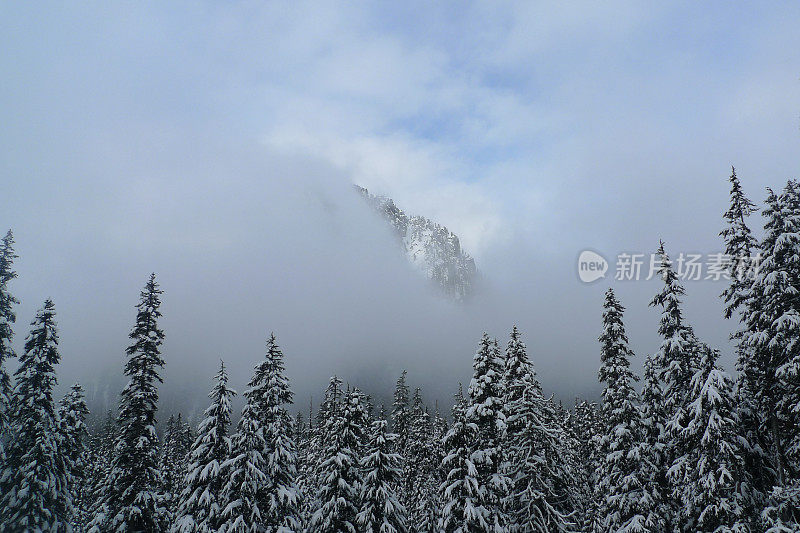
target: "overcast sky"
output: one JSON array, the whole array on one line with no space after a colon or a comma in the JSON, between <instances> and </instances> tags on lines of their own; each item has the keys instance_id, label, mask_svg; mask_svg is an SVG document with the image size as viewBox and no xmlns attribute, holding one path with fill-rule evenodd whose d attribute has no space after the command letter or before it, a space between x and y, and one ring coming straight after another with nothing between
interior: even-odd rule
<instances>
[{"instance_id":1,"label":"overcast sky","mask_svg":"<svg viewBox=\"0 0 800 533\"><path fill-rule=\"evenodd\" d=\"M20 348L36 308L52 296L59 312L63 353L62 386L75 380L102 385L113 401L138 292L152 270L164 286L166 382L161 397L176 402L185 388L207 389L218 356L230 361L240 392L272 329L284 346L290 375L302 404L336 371L349 380L389 387L402 366L435 397L444 397L469 375L472 354L483 329L503 338L515 321L522 328L546 388L563 396L595 394L602 291L613 284L626 307L629 333L639 358L656 349L658 313L646 306L658 283L601 281L586 286L577 279L575 261L586 247L612 258L620 251L652 252L663 238L671 252L716 252L732 163L749 195L760 203L768 187L800 175L800 4L792 2L519 2L300 2L0 3L0 228L13 227L20 256L13 291L20 299L16 343ZM388 232L349 189L350 182L393 197L402 208L446 224L475 258L486 282L480 296L463 308L433 296L402 260ZM720 283L689 282L686 313L702 338L726 351L732 324L721 320Z\"/></svg>"}]
</instances>

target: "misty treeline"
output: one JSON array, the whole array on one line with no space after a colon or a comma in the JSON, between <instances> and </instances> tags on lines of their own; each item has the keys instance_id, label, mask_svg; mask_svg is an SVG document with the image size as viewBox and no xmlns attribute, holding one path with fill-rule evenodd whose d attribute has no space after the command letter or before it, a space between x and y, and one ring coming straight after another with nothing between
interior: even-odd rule
<instances>
[{"instance_id":1,"label":"misty treeline","mask_svg":"<svg viewBox=\"0 0 800 533\"><path fill-rule=\"evenodd\" d=\"M734 378L718 366L719 352L701 341L683 315L683 288L662 243L658 250L663 286L649 304L661 310L659 351L646 357L641 378L634 375L623 319L624 308L610 288L605 295L599 351L599 379L604 385L601 405L581 400L568 409L544 392L516 326L504 346L484 333L474 357L472 379L466 391L460 385L447 415L425 404L420 389L411 390L402 372L390 405L377 407L360 389L333 377L316 412L293 414L291 389L284 370L284 356L273 334L243 393L245 404L237 419L232 410L233 391L223 362L214 377L209 404L198 427L190 427L180 414L172 415L159 435L156 419L164 333L159 327L161 290L152 275L141 293L124 371L129 381L120 395L119 408L90 434L86 422L89 413L79 384L57 403L53 397L59 355L54 305L48 300L35 316L13 379L2 370L0 526L1 531L370 532L784 532L800 531L800 183L791 180L779 194L768 191L763 238L756 239L746 223L757 207L745 197L735 172L723 236L732 280L723 293L726 317L740 319L735 332L738 371ZM0 363L11 357L15 299L9 291L15 256L10 231L0 250ZM760 254L760 268L743 276L745 259Z\"/></svg>"}]
</instances>

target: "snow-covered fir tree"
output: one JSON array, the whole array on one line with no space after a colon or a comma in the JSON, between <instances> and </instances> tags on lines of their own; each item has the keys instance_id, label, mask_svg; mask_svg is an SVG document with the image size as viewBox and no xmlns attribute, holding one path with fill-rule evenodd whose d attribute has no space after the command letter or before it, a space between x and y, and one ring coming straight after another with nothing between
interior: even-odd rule
<instances>
[{"instance_id":1,"label":"snow-covered fir tree","mask_svg":"<svg viewBox=\"0 0 800 533\"><path fill-rule=\"evenodd\" d=\"M413 397L410 418L407 443L404 452L405 460L403 478L404 482L403 493L405 497L404 501L409 514L411 531L425 532L431 531L439 519L436 515L438 485L436 481L436 472L438 465L434 463L435 455L432 442L433 430L432 421L422 397L420 388L416 388Z\"/></svg>"},{"instance_id":2,"label":"snow-covered fir tree","mask_svg":"<svg viewBox=\"0 0 800 533\"><path fill-rule=\"evenodd\" d=\"M319 486L316 497L316 507L307 529L312 533L335 533L346 532L355 533L358 529L357 516L361 508L361 489L363 481L360 463L365 443L366 420L367 416L362 393L357 389L347 389L339 403L334 400L342 393L333 390L324 425L321 429L323 448L320 452L320 462L317 468Z\"/></svg>"},{"instance_id":3,"label":"snow-covered fir tree","mask_svg":"<svg viewBox=\"0 0 800 533\"><path fill-rule=\"evenodd\" d=\"M86 418L89 412L85 399L84 391L80 384L75 384L61 401L59 406L60 448L65 462L67 474L67 483L72 504L69 519L74 524L80 525L82 520L81 509L85 508L89 489L88 484L89 480L87 462L89 433L86 424Z\"/></svg>"},{"instance_id":4,"label":"snow-covered fir tree","mask_svg":"<svg viewBox=\"0 0 800 533\"><path fill-rule=\"evenodd\" d=\"M740 489L743 474L741 452L742 446L735 406L734 385L732 378L717 366L718 353L704 345L700 365L692 379L691 402L689 406L690 418L685 428L687 453L677 458L669 475L680 475L681 479L677 480L681 505L677 520L683 531L745 532L751 529L744 514L745 506Z\"/></svg>"},{"instance_id":5,"label":"snow-covered fir tree","mask_svg":"<svg viewBox=\"0 0 800 533\"><path fill-rule=\"evenodd\" d=\"M432 452L435 457L436 474L439 476L439 484L442 481L439 467L444 456L443 445L443 440L449 429L448 422L441 413L437 400L434 405L434 414L432 418L432 433L431 442Z\"/></svg>"},{"instance_id":6,"label":"snow-covered fir tree","mask_svg":"<svg viewBox=\"0 0 800 533\"><path fill-rule=\"evenodd\" d=\"M243 394L247 400L237 426L237 432L232 436L231 456L223 465L223 479L225 484L222 490L221 504L223 521L219 531L229 533L254 533L260 531L265 511L266 499L263 488L266 483L266 460L264 456L265 444L259 410L258 395L253 393L253 380L247 384L250 388Z\"/></svg>"},{"instance_id":7,"label":"snow-covered fir tree","mask_svg":"<svg viewBox=\"0 0 800 533\"><path fill-rule=\"evenodd\" d=\"M684 430L689 420L688 407L691 390L691 380L698 367L699 344L691 327L686 324L683 315L681 297L686 293L661 242L657 254L660 258L659 273L664 283L662 290L651 300L650 305L661 308L661 317L658 332L662 339L660 347L654 357L662 387L664 411L666 415L664 430L662 434L666 464L671 468L676 459L688 453ZM665 495L672 510L670 517L674 515L679 501L676 492L680 489L673 482L671 492ZM668 480L680 479L680 475L668 476Z\"/></svg>"},{"instance_id":8,"label":"snow-covered fir tree","mask_svg":"<svg viewBox=\"0 0 800 533\"><path fill-rule=\"evenodd\" d=\"M297 445L297 485L300 499L304 504L300 506L301 514L301 523L306 524L310 517L310 510L313 506L313 502L315 486L314 470L316 465L313 451L314 441L313 408L310 404L308 422L301 412L298 412L294 426L295 441Z\"/></svg>"},{"instance_id":9,"label":"snow-covered fir tree","mask_svg":"<svg viewBox=\"0 0 800 533\"><path fill-rule=\"evenodd\" d=\"M304 523L309 524L313 514L322 504L317 498L321 484L321 475L320 466L324 461L324 455L327 444L326 428L331 429L326 422L333 416L341 416L341 404L344 390L343 382L336 376L332 376L323 394L323 398L315 416L312 405L309 406L309 414L314 423L310 428L309 435L309 441L306 455L307 467L307 478L304 482L306 489L304 496Z\"/></svg>"},{"instance_id":10,"label":"snow-covered fir tree","mask_svg":"<svg viewBox=\"0 0 800 533\"><path fill-rule=\"evenodd\" d=\"M726 304L725 317L729 319L748 298L752 273L751 255L757 247L758 243L747 224L746 220L756 209L756 205L745 196L734 167L729 180L731 184L730 199L730 206L723 216L727 226L720 233L725 243L725 254L729 260L729 269L730 283L722 294Z\"/></svg>"},{"instance_id":11,"label":"snow-covered fir tree","mask_svg":"<svg viewBox=\"0 0 800 533\"><path fill-rule=\"evenodd\" d=\"M60 362L54 303L48 299L34 318L16 373L10 408L10 437L5 466L0 481L0 523L2 531L70 531L71 500L68 488L68 470L61 444L58 421L53 396L53 389L57 382L55 367Z\"/></svg>"},{"instance_id":12,"label":"snow-covered fir tree","mask_svg":"<svg viewBox=\"0 0 800 533\"><path fill-rule=\"evenodd\" d=\"M179 504L179 497L183 489L183 485L186 474L186 459L190 446L186 438L186 432L187 428L183 421L182 415L179 413L177 417L171 415L167 422L162 441L159 467L165 506L171 513Z\"/></svg>"},{"instance_id":13,"label":"snow-covered fir tree","mask_svg":"<svg viewBox=\"0 0 800 533\"><path fill-rule=\"evenodd\" d=\"M301 525L300 514L300 497L297 485L297 447L293 438L292 419L286 408L292 403L293 394L290 389L288 380L285 375L284 356L276 341L275 335L271 334L267 342L267 351L265 360L256 370L256 375L259 379L263 406L260 411L262 418L265 447L266 471L266 486L264 492L266 499L266 506L262 524L265 531L270 532L299 530Z\"/></svg>"},{"instance_id":14,"label":"snow-covered fir tree","mask_svg":"<svg viewBox=\"0 0 800 533\"><path fill-rule=\"evenodd\" d=\"M507 519L504 502L510 494L511 483L503 468L505 459L503 454L502 437L505 431L506 418L503 402L505 395L503 388L503 379L505 364L496 341L491 339L485 332L473 361L473 375L469 388L469 401L466 416L467 422L474 424L478 430L472 453L472 461L477 471L481 504L486 509L489 526L494 530L501 530L507 527Z\"/></svg>"},{"instance_id":15,"label":"snow-covered fir tree","mask_svg":"<svg viewBox=\"0 0 800 533\"><path fill-rule=\"evenodd\" d=\"M220 531L230 532L254 532L267 530L274 531L282 527L296 527L297 490L294 482L295 468L294 445L290 440L291 421L283 405L291 401L291 393L283 373L283 355L272 334L267 343L267 352L263 361L258 364L244 394L247 401L232 440L232 454L224 465L225 486L223 490L223 510L224 522ZM280 511L282 505L288 512L283 516ZM285 459L286 465L275 463Z\"/></svg>"},{"instance_id":16,"label":"snow-covered fir tree","mask_svg":"<svg viewBox=\"0 0 800 533\"><path fill-rule=\"evenodd\" d=\"M375 404L373 399L371 395L364 393L363 398L364 409L366 414L366 421L367 423L366 428L365 435L368 435L368 431L371 426L372 422L376 420L375 409Z\"/></svg>"},{"instance_id":17,"label":"snow-covered fir tree","mask_svg":"<svg viewBox=\"0 0 800 533\"><path fill-rule=\"evenodd\" d=\"M105 489L105 515L98 515L93 522L94 530L103 532L162 531L168 527L168 511L165 507L158 464L159 446L156 430L156 413L158 398L157 386L162 380L159 372L164 364L160 349L165 335L158 325L162 293L152 273L141 294L137 309L136 322L129 336L134 341L127 349L128 357L124 371L129 380L121 395L117 424L118 428L109 475Z\"/></svg>"},{"instance_id":18,"label":"snow-covered fir tree","mask_svg":"<svg viewBox=\"0 0 800 533\"><path fill-rule=\"evenodd\" d=\"M183 422L183 430L181 433L181 448L186 451L183 456L185 462L194 442L196 436L195 432L192 427L191 423L187 422ZM180 412L179 415L180 418Z\"/></svg>"},{"instance_id":19,"label":"snow-covered fir tree","mask_svg":"<svg viewBox=\"0 0 800 533\"><path fill-rule=\"evenodd\" d=\"M800 483L800 302L797 297L800 292L800 182L791 179L787 184L783 195L784 223L784 232L776 250L785 262L784 267L790 278L788 292L796 297L789 299L788 306L777 320L776 329L779 336L775 339L783 348L784 352L776 370L776 376L779 382L781 395L778 404L786 429L786 438L787 474L794 484Z\"/></svg>"},{"instance_id":20,"label":"snow-covered fir tree","mask_svg":"<svg viewBox=\"0 0 800 533\"><path fill-rule=\"evenodd\" d=\"M297 446L297 459L298 481L301 476L301 471L305 468L300 464L304 462L305 456L308 445L308 440L311 429L302 411L296 413L292 427L293 431L293 437Z\"/></svg>"},{"instance_id":21,"label":"snow-covered fir tree","mask_svg":"<svg viewBox=\"0 0 800 533\"><path fill-rule=\"evenodd\" d=\"M741 436L741 458L743 465L743 473L740 488L748 516L758 516L763 509L768 495L772 490L775 477L768 452L770 439L769 433L764 433L760 428L765 427L765 416L758 410L752 383L739 363L744 361L748 367L751 361L748 348L740 344L737 347L737 367L739 371L734 387L736 414L739 426L738 431Z\"/></svg>"},{"instance_id":22,"label":"snow-covered fir tree","mask_svg":"<svg viewBox=\"0 0 800 533\"><path fill-rule=\"evenodd\" d=\"M478 428L476 424L467 420L468 403L459 384L459 390L455 397L455 401L452 411L452 424L443 441L445 455L441 466L445 479L440 488L443 503L439 523L439 529L447 533L476 533L488 531L492 520L482 502L480 482L475 464L473 463L472 450L478 434Z\"/></svg>"},{"instance_id":23,"label":"snow-covered fir tree","mask_svg":"<svg viewBox=\"0 0 800 533\"><path fill-rule=\"evenodd\" d=\"M514 386L521 383L523 379L527 379L532 378L532 382L541 389L534 368L529 359L527 353L527 349L521 337L521 334L516 325L512 329L506 349L505 364L503 378L504 382L505 402L507 406L520 399L523 392L521 388Z\"/></svg>"},{"instance_id":24,"label":"snow-covered fir tree","mask_svg":"<svg viewBox=\"0 0 800 533\"><path fill-rule=\"evenodd\" d=\"M742 371L747 374L757 419L760 423L767 460L774 474L772 491L763 514L771 530L781 531L785 528L800 528L800 476L800 391L800 311L796 295L800 289L800 202L797 182L789 181L779 197L770 190L763 213L766 218L765 235L760 244L761 263L753 281L743 314L744 330L741 341L749 351L750 362Z\"/></svg>"},{"instance_id":25,"label":"snow-covered fir tree","mask_svg":"<svg viewBox=\"0 0 800 533\"><path fill-rule=\"evenodd\" d=\"M669 467L668 456L665 449L666 443L665 431L666 415L664 407L663 391L658 376L658 370L652 356L648 356L644 363L643 382L640 407L643 446L642 451L643 458L640 466L643 470L642 478L645 482L644 488L652 503L647 522L656 526L653 530L658 531L666 530L667 523L671 518L669 503L670 487L666 474Z\"/></svg>"},{"instance_id":26,"label":"snow-covered fir tree","mask_svg":"<svg viewBox=\"0 0 800 533\"><path fill-rule=\"evenodd\" d=\"M762 506L764 498L774 482L773 469L769 467L769 459L766 452L769 447L769 432L765 431L766 423L758 404L759 392L758 388L759 364L752 347L742 340L743 332L738 330L732 337L736 340L737 361L736 396L737 415L739 420L740 432L744 439L742 458L748 478L742 482L742 492L747 495L748 514L755 515ZM737 314L742 318L742 312L747 309L753 278L757 271L758 266L752 254L759 250L759 244L747 224L747 218L758 209L744 194L734 168L730 176L730 207L723 215L726 225L720 234L725 244L725 254L730 260L730 282L721 295L726 304L724 315L728 319Z\"/></svg>"},{"instance_id":27,"label":"snow-covered fir tree","mask_svg":"<svg viewBox=\"0 0 800 533\"><path fill-rule=\"evenodd\" d=\"M224 483L222 466L229 457L231 450L231 442L228 431L231 420L231 401L237 392L228 386L228 376L223 362L220 362L220 368L215 377L216 382L209 396L212 402L204 412L205 417L198 427L198 434L189 452L187 472L173 531L180 533L212 533L218 531L222 525L222 516L221 493Z\"/></svg>"},{"instance_id":28,"label":"snow-covered fir tree","mask_svg":"<svg viewBox=\"0 0 800 533\"><path fill-rule=\"evenodd\" d=\"M430 450L429 453L431 457L430 464L431 471L429 477L429 500L430 511L427 518L430 522L430 530L435 530L439 522L442 507L442 503L440 487L445 479L441 466L445 453L443 443L449 429L448 422L441 413L437 400L434 404L434 413L431 419L431 435L429 439Z\"/></svg>"},{"instance_id":29,"label":"snow-covered fir tree","mask_svg":"<svg viewBox=\"0 0 800 533\"><path fill-rule=\"evenodd\" d=\"M691 379L697 367L697 343L691 327L686 324L683 315L681 299L685 292L661 241L657 254L660 258L659 273L664 283L662 290L651 300L650 305L654 307L661 307L662 311L658 333L662 338L662 343L654 358L660 373L660 379L663 384L664 404L668 414L671 418L666 425L676 425L676 430L680 428L681 420L689 392Z\"/></svg>"},{"instance_id":30,"label":"snow-covered fir tree","mask_svg":"<svg viewBox=\"0 0 800 533\"><path fill-rule=\"evenodd\" d=\"M685 292L661 241L657 254L660 258L659 273L664 283L662 290L651 300L650 305L661 307L662 311L659 328L659 334L662 338L662 343L654 359L660 371L660 378L664 386L664 402L668 413L675 415L684 407L689 391L691 379L697 367L697 344L691 327L686 324L683 315L681 299ZM673 423L681 421L673 419Z\"/></svg>"},{"instance_id":31,"label":"snow-covered fir tree","mask_svg":"<svg viewBox=\"0 0 800 533\"><path fill-rule=\"evenodd\" d=\"M363 471L363 483L361 489L361 510L357 516L358 530L367 533L403 533L407 531L407 517L405 507L401 504L395 489L401 476L401 456L393 451L393 446L396 435L388 431L388 424L385 411L382 407L379 416L371 425L366 455L360 460Z\"/></svg>"},{"instance_id":32,"label":"snow-covered fir tree","mask_svg":"<svg viewBox=\"0 0 800 533\"><path fill-rule=\"evenodd\" d=\"M14 241L12 232L9 230L0 243L0 468L2 468L5 456L4 447L9 427L8 415L10 408L11 380L6 367L6 360L15 356L12 345L13 335L13 327L16 317L13 306L19 302L9 291L8 283L15 278L17 274L13 269L13 263L17 256L14 251Z\"/></svg>"},{"instance_id":33,"label":"snow-covered fir tree","mask_svg":"<svg viewBox=\"0 0 800 533\"><path fill-rule=\"evenodd\" d=\"M98 431L91 437L88 451L87 464L88 475L87 486L87 495L81 507L75 511L81 516L77 524L87 530L92 529L92 525L107 515L106 483L110 478L111 466L117 431L116 418L111 410L108 410L105 419ZM100 531L96 526L92 531Z\"/></svg>"},{"instance_id":34,"label":"snow-covered fir tree","mask_svg":"<svg viewBox=\"0 0 800 533\"><path fill-rule=\"evenodd\" d=\"M594 530L598 533L611 532L628 533L654 531L656 525L648 521L653 504L651 496L646 488L648 469L641 466L647 460L637 395L634 384L637 379L630 368L630 361L634 355L629 346L623 322L624 308L609 287L605 295L602 333L599 339L601 344L601 365L598 376L600 382L604 383L602 411L603 430L599 440L598 482L595 489L597 519Z\"/></svg>"},{"instance_id":35,"label":"snow-covered fir tree","mask_svg":"<svg viewBox=\"0 0 800 533\"><path fill-rule=\"evenodd\" d=\"M760 430L768 437L766 445L771 467L775 474L771 484L783 485L787 474L786 449L788 443L786 427L787 421L779 406L782 391L777 369L784 355L787 338L778 332L779 327L785 334L784 314L788 317L793 313L791 293L796 290L793 269L787 268L787 254L792 252L784 246L786 227L784 203L785 196L780 197L770 190L763 213L766 218L764 237L760 244L761 263L752 284L746 306L742 313L744 325L742 344L747 348L748 362L741 369L748 383L759 418Z\"/></svg>"},{"instance_id":36,"label":"snow-covered fir tree","mask_svg":"<svg viewBox=\"0 0 800 533\"><path fill-rule=\"evenodd\" d=\"M575 406L567 415L566 429L569 436L567 449L571 452L566 454L565 459L574 473L576 482L573 489L577 506L577 515L582 517L580 523L582 531L591 531L597 529L601 518L598 514L598 503L594 497L595 488L599 482L601 459L599 447L599 442L603 433L604 423L602 419L602 413L597 403L576 399Z\"/></svg>"},{"instance_id":37,"label":"snow-covered fir tree","mask_svg":"<svg viewBox=\"0 0 800 533\"><path fill-rule=\"evenodd\" d=\"M575 476L564 456L569 455L564 445L568 440L559 415L552 401L545 397L518 331L512 331L507 351L506 380L506 405L507 417L504 444L507 450L507 463L504 469L511 481L511 489L507 507L511 515L511 530L516 532L537 533L574 531L576 502L574 495Z\"/></svg>"},{"instance_id":38,"label":"snow-covered fir tree","mask_svg":"<svg viewBox=\"0 0 800 533\"><path fill-rule=\"evenodd\" d=\"M410 421L411 417L410 410L410 390L406 381L407 375L407 371L403 370L397 382L393 400L391 415L392 431L397 436L395 444L397 450L403 453L406 448L408 438Z\"/></svg>"},{"instance_id":39,"label":"snow-covered fir tree","mask_svg":"<svg viewBox=\"0 0 800 533\"><path fill-rule=\"evenodd\" d=\"M344 390L344 385L342 380L337 376L332 376L330 379L323 396L323 400L317 412L315 427L321 431L314 432L319 436L315 447L320 447L324 442L324 432L322 430L325 425L325 421L331 417L341 413L341 404L343 400Z\"/></svg>"}]
</instances>

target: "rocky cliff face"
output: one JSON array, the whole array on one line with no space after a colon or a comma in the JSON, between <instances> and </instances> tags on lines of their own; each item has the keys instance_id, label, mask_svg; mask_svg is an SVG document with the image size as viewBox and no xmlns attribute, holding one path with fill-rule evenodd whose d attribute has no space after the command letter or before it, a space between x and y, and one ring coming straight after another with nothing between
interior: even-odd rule
<instances>
[{"instance_id":1,"label":"rocky cliff face","mask_svg":"<svg viewBox=\"0 0 800 533\"><path fill-rule=\"evenodd\" d=\"M412 266L427 277L447 296L457 301L465 301L472 293L477 276L477 272L474 259L462 250L457 236L445 227L422 216L410 216L396 206L390 197L371 195L367 189L357 186L357 190L368 202L394 229Z\"/></svg>"}]
</instances>

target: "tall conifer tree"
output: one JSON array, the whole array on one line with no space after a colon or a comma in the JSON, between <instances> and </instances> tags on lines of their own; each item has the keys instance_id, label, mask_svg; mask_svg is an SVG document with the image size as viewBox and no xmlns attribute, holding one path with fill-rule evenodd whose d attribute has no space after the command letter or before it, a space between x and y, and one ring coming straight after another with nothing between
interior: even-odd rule
<instances>
[{"instance_id":1,"label":"tall conifer tree","mask_svg":"<svg viewBox=\"0 0 800 533\"><path fill-rule=\"evenodd\" d=\"M396 435L387 431L388 424L382 407L380 415L371 425L367 453L360 462L364 472L361 490L361 510L357 516L359 530L368 533L405 533L407 529L407 517L405 509L398 499L395 489L401 476L400 455L392 451Z\"/></svg>"},{"instance_id":2,"label":"tall conifer tree","mask_svg":"<svg viewBox=\"0 0 800 533\"><path fill-rule=\"evenodd\" d=\"M625 533L652 531L656 525L648 522L653 501L645 488L647 469L642 468L643 461L647 460L638 403L638 397L634 388L636 378L630 368L630 361L634 354L629 347L623 321L624 308L609 287L605 295L602 333L599 339L601 344L601 366L599 372L599 381L605 384L603 392L603 429L599 442L599 472L596 490L597 512L596 533L610 531Z\"/></svg>"},{"instance_id":3,"label":"tall conifer tree","mask_svg":"<svg viewBox=\"0 0 800 533\"><path fill-rule=\"evenodd\" d=\"M393 402L391 414L392 428L392 432L397 435L395 446L399 453L404 454L408 438L410 421L411 417L410 410L410 392L406 381L407 375L407 371L403 370L397 381Z\"/></svg>"},{"instance_id":4,"label":"tall conifer tree","mask_svg":"<svg viewBox=\"0 0 800 533\"><path fill-rule=\"evenodd\" d=\"M660 380L663 385L663 402L666 418L662 438L666 464L671 470L676 459L686 454L688 450L684 437L684 431L689 419L688 408L691 390L691 380L698 367L699 344L692 330L683 317L682 298L685 292L661 241L657 254L660 258L659 273L664 283L662 290L651 300L650 305L661 308L661 318L658 332L662 339L661 345L654 358ZM680 488L673 481L681 478L681 474L670 471L668 478L672 485L665 501L671 509L668 517L673 517L678 510L679 498L677 493Z\"/></svg>"},{"instance_id":5,"label":"tall conifer tree","mask_svg":"<svg viewBox=\"0 0 800 533\"><path fill-rule=\"evenodd\" d=\"M511 508L514 519L514 531L530 533L576 531L576 524L581 518L578 514L579 502L575 491L576 477L574 470L573 451L568 449L569 437L565 431L556 406L547 398L542 397L535 379L529 375L516 384L522 391L522 395L509 409L509 421L513 427L520 427L520 431L513 436L510 441L512 491Z\"/></svg>"},{"instance_id":6,"label":"tall conifer tree","mask_svg":"<svg viewBox=\"0 0 800 533\"><path fill-rule=\"evenodd\" d=\"M410 530L420 532L429 531L435 528L437 522L436 509L437 486L435 475L438 465L434 464L435 448L432 443L433 427L431 418L423 401L420 388L416 388L413 396L410 416L409 433L405 451L404 492L405 498L404 502L407 507L410 519Z\"/></svg>"},{"instance_id":7,"label":"tall conifer tree","mask_svg":"<svg viewBox=\"0 0 800 533\"><path fill-rule=\"evenodd\" d=\"M103 525L108 514L108 507L107 490L117 433L116 418L111 410L108 410L103 423L98 432L91 438L87 463L89 468L89 486L87 490L87 499L79 511L82 518L81 522L91 533L101 533L99 527Z\"/></svg>"},{"instance_id":8,"label":"tall conifer tree","mask_svg":"<svg viewBox=\"0 0 800 533\"><path fill-rule=\"evenodd\" d=\"M297 446L293 436L292 426L293 422L286 408L292 403L293 397L285 371L282 351L276 341L275 335L271 334L267 342L266 360L256 371L263 385L263 431L266 448L265 452L267 485L264 490L267 498L264 520L264 527L267 532L288 531L295 531L301 528L300 505L300 496L297 485Z\"/></svg>"},{"instance_id":9,"label":"tall conifer tree","mask_svg":"<svg viewBox=\"0 0 800 533\"><path fill-rule=\"evenodd\" d=\"M478 434L474 444L472 459L480 483L479 492L482 498L481 503L487 513L489 526L495 530L507 527L507 519L504 503L510 492L510 481L504 471L505 460L503 455L502 436L505 431L506 418L503 403L504 396L503 379L505 364L497 345L497 341L491 339L485 332L473 361L473 376L469 389L469 402L466 415L467 422L475 424L478 429Z\"/></svg>"},{"instance_id":10,"label":"tall conifer tree","mask_svg":"<svg viewBox=\"0 0 800 533\"><path fill-rule=\"evenodd\" d=\"M745 504L741 489L743 478L741 449L742 441L735 405L733 379L715 365L719 354L704 345L701 363L692 380L691 402L688 407L690 417L685 430L687 446L687 453L677 458L670 473L677 472L681 477L677 482L681 504L678 520L684 531L746 532L750 530L745 513Z\"/></svg>"},{"instance_id":11,"label":"tall conifer tree","mask_svg":"<svg viewBox=\"0 0 800 533\"><path fill-rule=\"evenodd\" d=\"M155 273L151 275L140 295L135 324L129 336L133 342L127 349L128 359L125 366L125 375L130 379L121 394L119 414L117 421L118 431L106 491L107 516L99 527L99 531L160 531L166 529L169 516L161 489L161 479L158 466L159 446L156 430L156 414L158 399L157 385L163 381L159 373L165 364L160 350L165 335L158 325L162 291L156 282Z\"/></svg>"},{"instance_id":12,"label":"tall conifer tree","mask_svg":"<svg viewBox=\"0 0 800 533\"><path fill-rule=\"evenodd\" d=\"M15 383L11 399L10 431L11 435L5 468L0 479L0 523L5 531L70 531L71 500L68 489L68 470L61 444L58 421L53 396L53 389L57 382L55 367L60 361L54 304L48 299L36 315L15 375Z\"/></svg>"},{"instance_id":13,"label":"tall conifer tree","mask_svg":"<svg viewBox=\"0 0 800 533\"><path fill-rule=\"evenodd\" d=\"M310 533L334 533L347 532L354 533L358 531L357 516L361 509L361 498L362 476L360 462L365 444L365 423L367 417L362 394L356 389L347 389L341 403L331 404L331 411L327 416L322 432L324 436L324 448L321 452L318 468L319 476L319 487L316 498L318 506L312 516L308 529ZM333 398L337 397L334 391Z\"/></svg>"},{"instance_id":14,"label":"tall conifer tree","mask_svg":"<svg viewBox=\"0 0 800 533\"><path fill-rule=\"evenodd\" d=\"M736 342L737 359L736 402L738 419L745 445L741 452L748 478L742 484L750 514L755 514L762 505L764 497L774 482L774 471L769 466L769 458L766 452L770 447L769 432L765 431L767 417L758 404L759 392L759 360L753 347L743 340L744 332L740 330L732 335ZM741 321L750 305L753 279L758 270L757 258L752 255L759 251L759 244L747 224L747 218L758 209L744 194L735 171L732 167L730 199L730 206L723 216L726 226L720 233L725 243L725 254L730 260L730 282L721 295L726 304L724 316L730 319L737 311Z\"/></svg>"},{"instance_id":15,"label":"tall conifer tree","mask_svg":"<svg viewBox=\"0 0 800 533\"><path fill-rule=\"evenodd\" d=\"M444 439L443 445L445 456L441 465L445 479L440 488L443 504L438 529L447 533L475 533L488 531L491 524L490 517L482 501L481 489L476 466L473 462L472 451L478 432L477 424L468 421L466 415L468 405L460 384L452 412L453 422Z\"/></svg>"},{"instance_id":16,"label":"tall conifer tree","mask_svg":"<svg viewBox=\"0 0 800 533\"><path fill-rule=\"evenodd\" d=\"M85 422L89 412L85 399L83 388L79 384L75 384L61 401L59 406L60 448L65 462L69 492L72 504L70 508L70 521L80 525L82 517L80 511L85 508L89 490L89 483L87 459L88 451L87 446L89 438L88 429Z\"/></svg>"},{"instance_id":17,"label":"tall conifer tree","mask_svg":"<svg viewBox=\"0 0 800 533\"><path fill-rule=\"evenodd\" d=\"M12 306L20 302L9 292L8 283L15 278L17 274L13 269L13 263L17 256L13 249L14 241L12 233L10 229L0 243L0 469L3 465L5 455L4 446L7 436L9 422L8 417L10 406L11 383L9 375L5 365L7 360L14 357L14 353L12 345L13 335L12 325L16 322L16 316Z\"/></svg>"},{"instance_id":18,"label":"tall conifer tree","mask_svg":"<svg viewBox=\"0 0 800 533\"><path fill-rule=\"evenodd\" d=\"M773 489L763 514L771 532L800 527L800 458L800 341L800 305L796 296L800 291L800 184L790 180L779 197L770 190L763 213L766 218L765 235L760 244L761 263L752 283L743 314L744 330L741 341L749 352L749 364L741 370L746 376L760 428L764 441L766 460L770 467L766 472L773 472Z\"/></svg>"},{"instance_id":19,"label":"tall conifer tree","mask_svg":"<svg viewBox=\"0 0 800 533\"><path fill-rule=\"evenodd\" d=\"M299 498L296 482L296 449L292 436L292 421L285 407L293 400L288 381L284 375L283 355L272 333L267 342L267 352L264 360L255 367L254 374L244 395L247 401L233 439L232 456L225 464L226 485L223 491L225 506L223 512L225 519L222 530L228 533L295 530L299 528Z\"/></svg>"},{"instance_id":20,"label":"tall conifer tree","mask_svg":"<svg viewBox=\"0 0 800 533\"><path fill-rule=\"evenodd\" d=\"M228 376L223 362L220 362L220 368L215 377L216 383L210 394L211 404L204 412L205 417L198 429L198 434L190 450L185 485L181 497L174 530L180 533L212 533L218 531L222 525L222 497L221 492L225 482L222 466L231 454L231 443L228 433L231 417L231 401L237 392L228 386Z\"/></svg>"},{"instance_id":21,"label":"tall conifer tree","mask_svg":"<svg viewBox=\"0 0 800 533\"><path fill-rule=\"evenodd\" d=\"M753 265L750 264L751 255L758 245L756 240L747 224L746 220L756 209L756 205L745 196L734 167L729 179L731 184L730 199L730 206L723 216L727 226L719 233L725 243L725 254L730 260L729 272L731 280L729 285L721 295L726 303L725 317L729 319L746 300L750 291L751 274L750 270Z\"/></svg>"},{"instance_id":22,"label":"tall conifer tree","mask_svg":"<svg viewBox=\"0 0 800 533\"><path fill-rule=\"evenodd\" d=\"M658 376L658 370L652 356L648 356L644 363L643 383L640 408L641 416L643 447L643 458L641 466L646 471L642 478L646 480L645 489L652 503L647 523L656 524L655 531L661 531L667 527L667 523L671 518L671 511L669 507L669 495L671 490L666 474L669 467L665 433L666 415L664 407L663 391Z\"/></svg>"}]
</instances>

